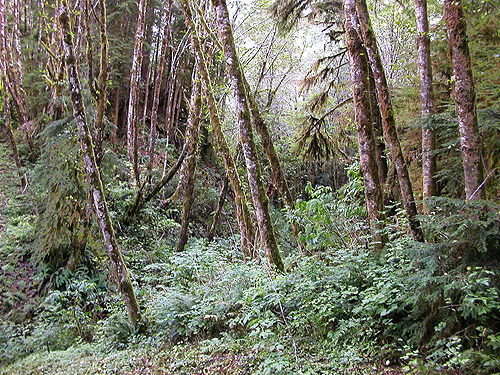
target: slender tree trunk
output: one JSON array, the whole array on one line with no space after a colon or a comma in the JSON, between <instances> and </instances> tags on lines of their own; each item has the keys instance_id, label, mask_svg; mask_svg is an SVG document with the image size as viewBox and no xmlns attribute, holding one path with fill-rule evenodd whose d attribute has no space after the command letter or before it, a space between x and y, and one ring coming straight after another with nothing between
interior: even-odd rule
<instances>
[{"instance_id":1,"label":"slender tree trunk","mask_svg":"<svg viewBox=\"0 0 500 375\"><path fill-rule=\"evenodd\" d=\"M415 0L417 28L418 64L421 84L421 89L420 96L422 117L427 118L434 110L434 103L432 83L432 70L430 58L430 39L427 12L427 0ZM425 199L436 195L436 184L434 176L436 169L436 157L434 153L436 145L436 136L433 129L423 127L422 132L422 162L423 184L423 195Z\"/></svg>"},{"instance_id":2,"label":"slender tree trunk","mask_svg":"<svg viewBox=\"0 0 500 375\"><path fill-rule=\"evenodd\" d=\"M99 21L98 19L100 38L100 64L98 80L97 111L95 125L95 146L96 160L99 167L104 155L103 144L105 129L104 117L107 105L108 72L108 45L106 23L106 4L105 0L99 0Z\"/></svg>"},{"instance_id":3,"label":"slender tree trunk","mask_svg":"<svg viewBox=\"0 0 500 375\"><path fill-rule=\"evenodd\" d=\"M139 85L141 74L142 60L143 56L142 51L143 46L145 23L145 19L147 8L147 0L139 0L138 5L138 16L134 50L131 71L130 91L128 112L127 121L127 146L129 163L131 164L131 180L135 179L137 185L139 185L140 178L139 174L138 155L138 132L139 134L138 123Z\"/></svg>"},{"instance_id":4,"label":"slender tree trunk","mask_svg":"<svg viewBox=\"0 0 500 375\"><path fill-rule=\"evenodd\" d=\"M223 184L221 188L214 212L211 225L206 239L210 242L212 241L214 237L217 224L219 220L228 191L229 185L229 180L226 175L223 180Z\"/></svg>"},{"instance_id":5,"label":"slender tree trunk","mask_svg":"<svg viewBox=\"0 0 500 375\"><path fill-rule=\"evenodd\" d=\"M385 152L385 144L383 140L383 133L382 118L378 104L376 87L372 69L369 66L369 76L370 98L372 125L376 146L376 157L379 174L379 180L383 190L386 183L388 172L388 167Z\"/></svg>"},{"instance_id":6,"label":"slender tree trunk","mask_svg":"<svg viewBox=\"0 0 500 375\"><path fill-rule=\"evenodd\" d=\"M21 184L21 191L23 192L27 185L27 181L25 173L23 171L21 161L19 155L17 144L12 128L11 121L11 115L9 98L7 89L6 88L6 78L4 65L2 60L0 71L2 75L3 81L3 89L2 87L4 105L5 123L6 133L12 148L14 158L18 172ZM4 58L0 53L0 59Z\"/></svg>"},{"instance_id":7,"label":"slender tree trunk","mask_svg":"<svg viewBox=\"0 0 500 375\"><path fill-rule=\"evenodd\" d=\"M147 168L147 179L149 183L151 180L152 168L154 160L155 151L156 131L157 114L158 112L161 85L164 69L169 38L172 1L169 0L167 4L167 9L164 18L164 31L157 69L154 87L153 99L151 113L150 135L149 146L149 156Z\"/></svg>"},{"instance_id":8,"label":"slender tree trunk","mask_svg":"<svg viewBox=\"0 0 500 375\"><path fill-rule=\"evenodd\" d=\"M355 0L343 0L343 5L345 20L346 41L351 67L351 77L353 84L353 93L360 159L360 166L363 176L368 217L374 242L374 247L377 252L383 248L386 239L382 234L384 226L384 210L383 193L380 184L376 156L376 148L372 125L370 101L369 73L366 52L359 35L359 22L356 13Z\"/></svg>"},{"instance_id":9,"label":"slender tree trunk","mask_svg":"<svg viewBox=\"0 0 500 375\"><path fill-rule=\"evenodd\" d=\"M190 114L187 126L185 140L187 148L187 155L181 168L177 190L180 191L183 200L181 222L181 229L179 235L179 240L177 246L177 251L182 251L188 239L188 229L190 220L191 210L194 199L193 192L194 192L195 176L197 162L200 118L202 101L201 98L201 82L198 77L198 74L194 74L193 77L190 108Z\"/></svg>"},{"instance_id":10,"label":"slender tree trunk","mask_svg":"<svg viewBox=\"0 0 500 375\"><path fill-rule=\"evenodd\" d=\"M391 99L387 82L374 34L372 29L366 4L366 0L356 0L356 7L360 23L360 27L367 52L370 64L372 68L375 80L386 141L389 147L398 178L404 207L408 218L412 235L415 240L420 241L424 240L422 231L417 217L417 211L407 166L401 149L397 133Z\"/></svg>"},{"instance_id":11,"label":"slender tree trunk","mask_svg":"<svg viewBox=\"0 0 500 375\"><path fill-rule=\"evenodd\" d=\"M111 137L111 143L115 146L118 140L119 119L120 107L120 87L119 85L116 89L114 98L113 111L113 127Z\"/></svg>"},{"instance_id":12,"label":"slender tree trunk","mask_svg":"<svg viewBox=\"0 0 500 375\"><path fill-rule=\"evenodd\" d=\"M99 169L96 163L90 128L87 122L76 64L76 59L74 55L72 35L69 24L69 15L65 7L61 5L59 20L63 33L63 44L71 98L73 106L73 111L78 130L80 144L82 151L87 179L99 225L103 235L104 243L110 262L113 274L126 305L130 322L134 328L141 319L140 310L127 269L120 252L115 236L105 197Z\"/></svg>"},{"instance_id":13,"label":"slender tree trunk","mask_svg":"<svg viewBox=\"0 0 500 375\"><path fill-rule=\"evenodd\" d=\"M269 264L280 271L284 271L284 267L278 247L268 207L268 200L262 183L260 167L254 142L253 135L250 111L248 104L245 82L238 57L236 51L232 30L229 19L229 14L225 0L211 0L216 12L218 26L220 34L228 72L230 77L236 101L236 106L238 117L239 132L247 169L247 173L249 184L258 224L261 243L265 250ZM268 132L264 140L269 148L271 144Z\"/></svg>"},{"instance_id":14,"label":"slender tree trunk","mask_svg":"<svg viewBox=\"0 0 500 375\"><path fill-rule=\"evenodd\" d=\"M184 13L186 26L191 30L191 43L194 51L197 58L198 68L202 81L203 90L207 101L212 129L216 138L218 147L222 156L227 174L235 194L236 214L240 235L242 250L244 258L250 257L255 258L257 255L252 246L254 235L253 226L251 222L246 198L243 190L241 186L240 178L234 160L231 155L227 142L223 133L215 99L205 59L201 48L201 44L192 20L192 14L187 0L181 0Z\"/></svg>"},{"instance_id":15,"label":"slender tree trunk","mask_svg":"<svg viewBox=\"0 0 500 375\"><path fill-rule=\"evenodd\" d=\"M444 16L446 23L449 45L452 55L452 62L455 79L454 84L454 96L459 124L465 183L465 191L466 199L479 200L482 196L482 189L479 189L483 179L483 172L481 162L481 142L478 127L476 108L476 100L472 72L472 67L466 32L466 25L465 16L461 0L444 0Z\"/></svg>"}]
</instances>

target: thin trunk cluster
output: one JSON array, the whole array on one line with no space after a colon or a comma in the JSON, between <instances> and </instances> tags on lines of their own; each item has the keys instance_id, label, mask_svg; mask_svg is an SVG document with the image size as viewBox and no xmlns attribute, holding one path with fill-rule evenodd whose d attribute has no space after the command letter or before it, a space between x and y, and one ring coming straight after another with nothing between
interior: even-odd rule
<instances>
[{"instance_id":1,"label":"thin trunk cluster","mask_svg":"<svg viewBox=\"0 0 500 375\"><path fill-rule=\"evenodd\" d=\"M372 118L370 96L369 73L367 54L359 33L359 22L356 11L355 0L344 0L343 5L345 20L344 26L346 34L346 41L351 67L351 77L353 85L353 94L355 110L355 117L358 137L360 166L363 177L367 210L371 230L374 240L374 249L379 252L384 246L385 238L383 234L384 222L384 206L382 189L380 185L379 174L376 157L376 144L372 127Z\"/></svg>"},{"instance_id":2,"label":"thin trunk cluster","mask_svg":"<svg viewBox=\"0 0 500 375\"><path fill-rule=\"evenodd\" d=\"M356 0L356 9L359 19L360 29L371 67L372 68L382 117L382 123L386 142L389 148L396 171L400 187L404 207L409 221L412 234L415 240L419 241L423 241L423 234L417 217L417 211L412 188L405 159L402 152L398 138L390 93L374 33L371 24L366 4L366 0Z\"/></svg>"},{"instance_id":3,"label":"thin trunk cluster","mask_svg":"<svg viewBox=\"0 0 500 375\"><path fill-rule=\"evenodd\" d=\"M74 50L71 30L69 24L69 14L65 7L61 5L59 21L63 34L63 44L73 112L78 130L79 139L88 183L93 202L94 209L101 231L113 274L127 308L129 319L134 328L141 319L141 313L128 272L117 243L106 201L99 168L96 162L91 132L86 117Z\"/></svg>"}]
</instances>

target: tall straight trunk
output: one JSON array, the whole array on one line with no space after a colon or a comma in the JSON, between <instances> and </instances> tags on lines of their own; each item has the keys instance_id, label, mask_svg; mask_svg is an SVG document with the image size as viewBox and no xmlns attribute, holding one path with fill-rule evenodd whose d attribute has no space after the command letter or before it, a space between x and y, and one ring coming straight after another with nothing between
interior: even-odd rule
<instances>
[{"instance_id":1,"label":"tall straight trunk","mask_svg":"<svg viewBox=\"0 0 500 375\"><path fill-rule=\"evenodd\" d=\"M4 0L0 0L0 40L3 57L5 64L5 70L7 78L7 88L11 94L18 117L21 124L25 124L28 120L26 108L26 100L24 91L22 85L22 69L20 69L20 65L15 62L20 60L21 56L17 56L17 61L14 57L8 34L7 15L7 7ZM20 49L18 53L20 54Z\"/></svg>"},{"instance_id":2,"label":"tall straight trunk","mask_svg":"<svg viewBox=\"0 0 500 375\"><path fill-rule=\"evenodd\" d=\"M61 5L59 20L63 33L63 44L71 98L75 120L77 125L81 149L90 192L93 200L94 208L103 237L105 247L111 264L111 268L127 309L130 322L134 328L141 319L141 313L127 269L120 252L115 236L104 193L100 172L96 162L90 128L87 122L76 64L76 60L73 49L72 33L69 24L69 15L65 7Z\"/></svg>"},{"instance_id":3,"label":"tall straight trunk","mask_svg":"<svg viewBox=\"0 0 500 375\"><path fill-rule=\"evenodd\" d=\"M464 174L465 192L466 200L479 200L482 196L482 190L480 187L483 177L483 172L481 162L481 142L478 127L476 108L476 100L472 72L472 67L466 32L466 25L465 16L461 0L444 0L444 16L446 23L449 45L452 55L452 62L455 79L454 86L454 96L459 125Z\"/></svg>"},{"instance_id":4,"label":"tall straight trunk","mask_svg":"<svg viewBox=\"0 0 500 375\"><path fill-rule=\"evenodd\" d=\"M359 22L356 13L355 0L343 0L343 8L345 20L346 43L350 60L351 70L351 77L353 84L353 95L359 148L360 166L363 177L368 218L372 235L374 240L374 247L377 252L383 249L386 239L382 233L384 228L384 209L383 192L380 185L376 156L376 147L372 125L370 101L369 72L365 49L359 35Z\"/></svg>"},{"instance_id":5,"label":"tall straight trunk","mask_svg":"<svg viewBox=\"0 0 500 375\"><path fill-rule=\"evenodd\" d=\"M104 154L103 147L103 143L105 128L104 117L107 105L108 72L108 46L106 22L106 4L105 0L99 0L99 19L98 19L100 39L100 61L98 81L97 108L95 127L95 151L97 164L100 165Z\"/></svg>"},{"instance_id":6,"label":"tall straight trunk","mask_svg":"<svg viewBox=\"0 0 500 375\"><path fill-rule=\"evenodd\" d=\"M166 12L164 16L164 31L157 68L153 95L153 99L151 111L150 137L149 144L149 156L147 168L147 178L150 183L151 180L152 168L154 160L155 149L157 116L159 104L160 92L166 57L167 50L169 39L169 34L171 15L172 0L168 0Z\"/></svg>"},{"instance_id":7,"label":"tall straight trunk","mask_svg":"<svg viewBox=\"0 0 500 375\"><path fill-rule=\"evenodd\" d=\"M183 201L182 207L181 226L177 247L177 251L182 251L188 239L188 229L190 220L191 210L194 199L194 187L198 153L197 152L198 147L201 106L202 102L201 97L201 82L198 77L198 74L193 74L190 108L190 113L186 131L187 154L180 171L179 180L177 191L180 191Z\"/></svg>"},{"instance_id":8,"label":"tall straight trunk","mask_svg":"<svg viewBox=\"0 0 500 375\"><path fill-rule=\"evenodd\" d=\"M391 99L387 81L378 49L377 43L372 29L366 4L366 0L356 0L356 8L360 24L360 28L370 64L373 71L382 118L382 122L386 141L388 145L397 174L401 192L403 203L409 222L412 235L416 241L424 241L423 235L417 215L417 211L407 166L402 152L397 133L395 121Z\"/></svg>"},{"instance_id":9,"label":"tall straight trunk","mask_svg":"<svg viewBox=\"0 0 500 375\"><path fill-rule=\"evenodd\" d=\"M127 118L127 143L128 159L131 166L131 180L135 179L136 183L139 184L140 178L139 174L138 155L138 135L139 131L138 126L139 84L141 76L142 59L143 57L142 50L143 46L145 23L145 19L147 8L147 0L139 0L138 5L138 16L132 65L131 69L129 102Z\"/></svg>"},{"instance_id":10,"label":"tall straight trunk","mask_svg":"<svg viewBox=\"0 0 500 375\"><path fill-rule=\"evenodd\" d=\"M415 4L417 27L418 64L421 86L420 98L421 104L421 111L423 118L428 118L430 114L434 112L434 103L432 83L432 70L430 58L430 39L427 12L427 0L415 0ZM436 195L436 184L434 176L436 169L436 157L434 153L436 145L436 136L433 128L422 128L422 163L423 185L423 195L425 199Z\"/></svg>"},{"instance_id":11,"label":"tall straight trunk","mask_svg":"<svg viewBox=\"0 0 500 375\"><path fill-rule=\"evenodd\" d=\"M248 103L244 77L236 51L232 29L230 22L229 14L225 0L211 0L216 12L218 26L221 39L227 67L235 97L238 120L239 133L244 155L250 189L255 209L260 236L261 243L265 250L269 264L280 271L284 271L284 267L278 247L269 211L268 200L265 190L262 183L260 167L255 144L254 142L250 111ZM263 142L267 142L267 147L271 143L269 133Z\"/></svg>"},{"instance_id":12,"label":"tall straight trunk","mask_svg":"<svg viewBox=\"0 0 500 375\"><path fill-rule=\"evenodd\" d=\"M197 67L201 76L203 89L207 102L212 129L216 138L218 147L225 166L226 171L235 195L236 216L240 233L240 239L244 258L254 258L258 256L252 246L254 235L253 225L252 225L246 199L235 163L222 130L221 121L219 116L215 99L206 63L199 38L194 27L192 19L192 13L189 5L188 0L181 0L181 4L184 12L186 25L191 31L191 43L197 59Z\"/></svg>"},{"instance_id":13,"label":"tall straight trunk","mask_svg":"<svg viewBox=\"0 0 500 375\"><path fill-rule=\"evenodd\" d=\"M23 82L22 59L21 43L20 22L21 24L20 15L20 0L13 0L12 6L13 14L13 41L15 56L16 70L19 84L21 89L23 88Z\"/></svg>"}]
</instances>

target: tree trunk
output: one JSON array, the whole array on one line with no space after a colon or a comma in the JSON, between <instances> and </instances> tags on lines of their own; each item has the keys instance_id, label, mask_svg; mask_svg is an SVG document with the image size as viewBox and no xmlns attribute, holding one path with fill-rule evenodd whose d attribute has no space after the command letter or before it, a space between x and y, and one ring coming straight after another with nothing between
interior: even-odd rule
<instances>
[{"instance_id":1,"label":"tree trunk","mask_svg":"<svg viewBox=\"0 0 500 375\"><path fill-rule=\"evenodd\" d=\"M423 118L427 118L434 110L434 104L432 82L432 70L430 58L430 41L428 20L427 13L427 0L415 0L417 28L418 64L421 84L420 101L421 99L421 110ZM422 127L422 163L423 185L423 193L424 199L436 195L436 184L434 176L436 169L436 157L434 153L436 142L436 137L433 129Z\"/></svg>"},{"instance_id":2,"label":"tree trunk","mask_svg":"<svg viewBox=\"0 0 500 375\"><path fill-rule=\"evenodd\" d=\"M98 20L100 36L100 63L98 81L97 109L95 125L95 146L96 160L99 167L101 163L104 155L103 147L103 143L105 128L104 117L107 105L108 70L108 45L106 23L106 4L105 0L99 0L99 20Z\"/></svg>"},{"instance_id":3,"label":"tree trunk","mask_svg":"<svg viewBox=\"0 0 500 375\"><path fill-rule=\"evenodd\" d=\"M278 247L268 207L268 200L262 183L260 167L253 135L250 112L248 103L244 77L236 51L232 30L229 19L229 14L225 0L211 0L216 12L218 26L220 34L228 72L230 77L236 101L236 106L240 138L246 163L248 180L255 209L260 236L261 243L265 250L269 264L280 271L284 271L284 267ZM270 138L268 133L264 142L268 141L267 146L270 146Z\"/></svg>"},{"instance_id":4,"label":"tree trunk","mask_svg":"<svg viewBox=\"0 0 500 375\"><path fill-rule=\"evenodd\" d=\"M106 250L111 264L111 268L127 309L130 322L134 328L141 319L140 310L127 269L120 252L115 236L105 197L99 169L97 165L93 148L91 132L87 122L76 64L73 48L72 33L69 26L69 15L65 7L61 5L59 20L63 33L63 44L71 98L73 107L73 113L76 121L83 158L89 187L93 200L94 208L103 237Z\"/></svg>"},{"instance_id":5,"label":"tree trunk","mask_svg":"<svg viewBox=\"0 0 500 375\"><path fill-rule=\"evenodd\" d=\"M386 141L389 147L398 178L404 207L408 218L412 235L416 241L423 241L423 234L417 217L417 211L407 167L400 145L397 133L391 99L387 82L374 34L372 29L366 4L366 0L356 0L356 8L360 24L360 28L370 64L374 75L375 80L385 136Z\"/></svg>"},{"instance_id":6,"label":"tree trunk","mask_svg":"<svg viewBox=\"0 0 500 375\"><path fill-rule=\"evenodd\" d=\"M129 102L127 120L127 143L128 159L131 166L131 182L134 178L138 186L140 179L139 173L138 156L138 132L139 134L138 123L139 85L141 74L142 60L143 56L142 52L144 36L145 22L145 17L147 9L147 0L139 0L138 5L138 17L132 65L131 69Z\"/></svg>"},{"instance_id":7,"label":"tree trunk","mask_svg":"<svg viewBox=\"0 0 500 375\"><path fill-rule=\"evenodd\" d=\"M226 175L225 177L224 175L223 184L220 190L219 197L217 201L213 216L212 222L206 239L210 242L213 240L218 220L219 220L229 187L229 181Z\"/></svg>"},{"instance_id":8,"label":"tree trunk","mask_svg":"<svg viewBox=\"0 0 500 375\"><path fill-rule=\"evenodd\" d=\"M221 123L205 59L201 48L201 44L192 20L192 14L187 0L181 0L184 13L186 26L191 30L191 43L197 59L197 67L201 76L204 94L208 105L210 120L220 153L224 163L227 174L235 194L236 216L240 233L240 239L244 258L254 258L258 256L252 246L254 234L246 199L235 163L222 130Z\"/></svg>"},{"instance_id":9,"label":"tree trunk","mask_svg":"<svg viewBox=\"0 0 500 375\"><path fill-rule=\"evenodd\" d=\"M197 161L197 154L199 135L199 129L201 109L201 84L197 74L193 74L193 78L190 108L190 114L187 126L185 140L187 148L187 155L181 168L177 190L180 191L183 200L181 222L181 229L179 235L179 240L177 246L177 251L183 250L188 238L188 229L192 205L194 200L193 194L194 190L195 176Z\"/></svg>"},{"instance_id":10,"label":"tree trunk","mask_svg":"<svg viewBox=\"0 0 500 375\"><path fill-rule=\"evenodd\" d=\"M461 0L444 0L444 16L446 23L448 37L448 41L452 56L452 62L455 79L454 97L456 106L456 110L459 122L459 126L464 173L465 190L466 200L479 200L482 196L482 190L480 187L483 177L483 172L481 162L481 142L478 127L475 98L475 92L472 73L472 67L466 33L466 25L465 16Z\"/></svg>"},{"instance_id":11,"label":"tree trunk","mask_svg":"<svg viewBox=\"0 0 500 375\"><path fill-rule=\"evenodd\" d=\"M169 0L167 4L167 9L164 18L164 33L157 67L156 76L153 95L153 99L151 113L150 136L149 145L149 158L147 168L147 179L149 183L151 180L152 168L154 160L155 148L157 115L159 104L160 93L161 85L164 69L169 38L169 34L171 14L172 1Z\"/></svg>"},{"instance_id":12,"label":"tree trunk","mask_svg":"<svg viewBox=\"0 0 500 375\"><path fill-rule=\"evenodd\" d=\"M353 84L353 95L360 156L360 166L364 182L366 203L369 223L374 242L374 247L377 252L381 251L386 240L382 233L384 226L384 210L383 193L380 184L376 156L376 148L372 125L370 101L369 73L366 52L358 33L359 27L355 6L355 0L343 0L345 23L346 41L351 67L351 77Z\"/></svg>"}]
</instances>

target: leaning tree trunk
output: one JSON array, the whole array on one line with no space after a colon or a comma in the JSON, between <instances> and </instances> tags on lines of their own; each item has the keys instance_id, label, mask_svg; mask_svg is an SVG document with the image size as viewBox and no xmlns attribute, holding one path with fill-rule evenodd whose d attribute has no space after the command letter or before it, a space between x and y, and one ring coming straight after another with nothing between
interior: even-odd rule
<instances>
[{"instance_id":1,"label":"leaning tree trunk","mask_svg":"<svg viewBox=\"0 0 500 375\"><path fill-rule=\"evenodd\" d=\"M428 118L430 114L434 111L434 103L432 83L432 70L430 58L430 39L427 12L427 0L415 0L415 4L417 27L418 64L421 84L420 100L421 102L421 110L423 118ZM422 153L423 195L425 199L436 195L436 184L434 176L436 169L436 156L434 152L436 145L436 136L432 127L422 127Z\"/></svg>"},{"instance_id":2,"label":"leaning tree trunk","mask_svg":"<svg viewBox=\"0 0 500 375\"><path fill-rule=\"evenodd\" d=\"M222 212L223 207L229 188L229 181L226 175L225 177L224 175L223 182L215 208L213 215L212 222L206 239L210 242L213 241L215 234L216 227L219 219Z\"/></svg>"},{"instance_id":3,"label":"leaning tree trunk","mask_svg":"<svg viewBox=\"0 0 500 375\"><path fill-rule=\"evenodd\" d=\"M475 98L475 92L472 73L472 67L466 32L466 25L465 16L461 0L444 0L444 16L446 23L449 44L452 56L452 62L455 79L454 97L456 106L456 110L459 122L459 126L464 173L466 200L479 200L482 196L481 184L483 177L483 172L481 164L481 142L478 127Z\"/></svg>"},{"instance_id":4,"label":"leaning tree trunk","mask_svg":"<svg viewBox=\"0 0 500 375\"><path fill-rule=\"evenodd\" d=\"M156 130L157 115L159 104L160 93L161 85L164 69L169 38L169 34L171 15L172 0L169 0L167 4L167 9L164 18L164 31L157 69L155 82L153 95L153 99L151 111L150 137L149 144L149 158L147 168L147 178L148 182L151 182L152 167L153 165L155 152Z\"/></svg>"},{"instance_id":5,"label":"leaning tree trunk","mask_svg":"<svg viewBox=\"0 0 500 375\"><path fill-rule=\"evenodd\" d=\"M268 199L262 183L260 167L255 144L254 142L250 111L248 103L244 75L237 54L227 6L225 0L211 0L216 12L218 27L222 42L228 73L230 77L236 101L236 107L238 118L239 133L245 159L249 185L255 209L260 236L261 243L265 250L269 264L280 271L284 271L284 267L278 247L269 211L268 203ZM268 138L264 140L269 147L270 139L269 134L267 134Z\"/></svg>"},{"instance_id":6,"label":"leaning tree trunk","mask_svg":"<svg viewBox=\"0 0 500 375\"><path fill-rule=\"evenodd\" d=\"M187 153L186 158L181 168L177 190L181 192L183 203L182 203L181 226L177 247L177 251L183 251L188 239L188 229L190 220L191 210L194 199L193 192L194 194L195 175L197 163L197 151L198 147L200 118L202 101L201 98L201 83L197 74L193 74L193 78L190 107L190 113L185 136L186 141Z\"/></svg>"},{"instance_id":7,"label":"leaning tree trunk","mask_svg":"<svg viewBox=\"0 0 500 375\"><path fill-rule=\"evenodd\" d=\"M71 98L73 107L73 111L78 130L80 147L82 151L87 179L99 225L102 233L105 247L111 264L111 268L127 309L130 322L134 328L141 319L141 313L127 269L120 252L115 236L105 197L99 169L96 163L90 128L87 122L76 64L76 59L74 55L72 35L69 24L69 15L63 4L60 10L59 20L63 33L63 44Z\"/></svg>"},{"instance_id":8,"label":"leaning tree trunk","mask_svg":"<svg viewBox=\"0 0 500 375\"><path fill-rule=\"evenodd\" d=\"M142 52L144 36L146 9L147 7L147 0L139 0L138 7L138 17L132 65L131 70L129 103L127 117L127 143L128 159L131 166L131 182L134 178L138 186L140 179L139 173L138 156L138 125L139 85L141 74L142 60L143 56Z\"/></svg>"},{"instance_id":9,"label":"leaning tree trunk","mask_svg":"<svg viewBox=\"0 0 500 375\"><path fill-rule=\"evenodd\" d=\"M402 152L397 133L395 121L390 94L385 74L370 20L366 4L366 0L356 0L356 8L360 24L360 28L370 64L374 75L375 80L385 136L386 141L389 147L398 178L404 207L409 221L411 231L414 239L418 241L423 241L423 235L417 215L417 211L407 166Z\"/></svg>"},{"instance_id":10,"label":"leaning tree trunk","mask_svg":"<svg viewBox=\"0 0 500 375\"><path fill-rule=\"evenodd\" d=\"M188 0L181 0L184 13L186 26L191 30L191 43L194 51L197 58L198 68L202 81L203 89L207 102L212 129L216 138L218 147L229 179L235 195L236 216L240 233L240 239L244 258L254 258L258 256L252 246L254 235L253 225L252 225L246 199L235 163L222 130L221 121L219 116L215 99L206 63L202 49L200 40L196 32L192 19L192 13L189 5Z\"/></svg>"},{"instance_id":11,"label":"leaning tree trunk","mask_svg":"<svg viewBox=\"0 0 500 375\"><path fill-rule=\"evenodd\" d=\"M374 247L377 252L381 251L386 241L383 231L385 218L383 213L384 209L383 192L380 185L378 168L376 158L376 145L372 128L368 63L365 49L358 33L359 26L355 6L355 0L344 0L343 5L345 20L346 41L351 67L351 77L353 84L353 95L359 148L360 166L363 176L368 217L371 231L374 241Z\"/></svg>"}]
</instances>

